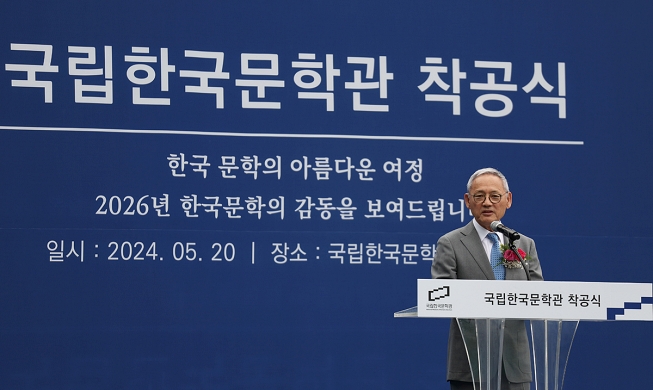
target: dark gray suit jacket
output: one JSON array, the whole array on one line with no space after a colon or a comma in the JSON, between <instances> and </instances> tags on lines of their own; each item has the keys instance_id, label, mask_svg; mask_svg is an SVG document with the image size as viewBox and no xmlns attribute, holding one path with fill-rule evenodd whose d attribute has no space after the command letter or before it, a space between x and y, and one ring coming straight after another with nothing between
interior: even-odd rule
<instances>
[{"instance_id":1,"label":"dark gray suit jacket","mask_svg":"<svg viewBox=\"0 0 653 390\"><path fill-rule=\"evenodd\" d=\"M432 278L454 279L495 280L494 273L474 225L471 222L465 226L444 235L438 240L436 252L431 269ZM532 381L529 346L524 322L520 320L507 320L505 324L503 364L507 379L511 382L519 383ZM456 321L452 319L449 334L447 380L472 381L470 369L461 334ZM527 263L527 268L532 280L543 280L539 261L536 250L534 241L522 234L520 240L515 241L517 248L524 250L531 258ZM506 280L526 280L525 272L522 268L510 269L506 268Z\"/></svg>"}]
</instances>

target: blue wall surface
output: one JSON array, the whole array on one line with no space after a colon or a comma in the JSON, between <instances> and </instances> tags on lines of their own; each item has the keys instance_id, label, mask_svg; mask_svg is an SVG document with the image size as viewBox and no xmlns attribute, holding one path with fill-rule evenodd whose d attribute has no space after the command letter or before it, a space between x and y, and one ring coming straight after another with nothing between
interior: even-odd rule
<instances>
[{"instance_id":1,"label":"blue wall surface","mask_svg":"<svg viewBox=\"0 0 653 390\"><path fill-rule=\"evenodd\" d=\"M653 7L650 2L568 1L262 1L115 1L109 2L25 0L0 4L0 353L0 389L445 389L447 320L393 319L393 312L415 305L416 279L429 277L435 243L441 235L472 221L462 202L467 178L477 169L492 165L509 179L514 202L503 223L535 239L546 280L651 283L652 279L652 119ZM653 334L650 322L582 322L571 355L564 388L652 388Z\"/></svg>"}]
</instances>

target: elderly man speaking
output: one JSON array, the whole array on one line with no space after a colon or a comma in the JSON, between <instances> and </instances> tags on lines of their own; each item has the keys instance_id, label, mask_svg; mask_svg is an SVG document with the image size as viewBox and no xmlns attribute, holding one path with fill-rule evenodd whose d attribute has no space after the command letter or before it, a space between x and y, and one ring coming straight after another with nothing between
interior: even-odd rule
<instances>
[{"instance_id":1,"label":"elderly man speaking","mask_svg":"<svg viewBox=\"0 0 653 390\"><path fill-rule=\"evenodd\" d=\"M501 243L506 244L507 238L500 232L492 231L491 222L500 221L512 204L512 197L507 180L501 172L492 168L485 168L477 171L470 177L464 199L474 218L469 224L446 234L439 239L431 270L432 277L445 279L508 280L526 280L528 271L531 280L542 280L542 274L534 240L522 235L516 243L518 250L527 256L526 271L520 266L513 266L505 259ZM529 390L532 378L528 340L524 322L520 320L506 320L505 325L503 352L502 389L519 390ZM455 320L452 320L449 333L447 369L447 379L452 390L473 389L472 376L461 333Z\"/></svg>"}]
</instances>

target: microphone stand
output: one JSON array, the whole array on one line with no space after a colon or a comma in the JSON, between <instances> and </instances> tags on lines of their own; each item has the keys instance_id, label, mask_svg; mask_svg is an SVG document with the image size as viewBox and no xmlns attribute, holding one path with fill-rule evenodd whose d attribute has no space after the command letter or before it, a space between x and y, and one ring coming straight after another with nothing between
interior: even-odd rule
<instances>
[{"instance_id":1,"label":"microphone stand","mask_svg":"<svg viewBox=\"0 0 653 390\"><path fill-rule=\"evenodd\" d=\"M531 279L528 269L526 268L526 264L523 258L520 254L515 245L513 240L509 237L509 247L517 256L525 272L527 280L530 281Z\"/></svg>"}]
</instances>

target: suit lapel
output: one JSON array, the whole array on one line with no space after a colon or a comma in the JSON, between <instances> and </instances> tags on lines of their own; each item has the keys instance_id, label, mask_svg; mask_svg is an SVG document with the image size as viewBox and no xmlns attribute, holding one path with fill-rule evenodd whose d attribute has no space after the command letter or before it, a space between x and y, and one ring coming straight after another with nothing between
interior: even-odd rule
<instances>
[{"instance_id":1,"label":"suit lapel","mask_svg":"<svg viewBox=\"0 0 653 390\"><path fill-rule=\"evenodd\" d=\"M470 253L472 258L477 264L487 279L491 280L495 279L490 263L477 232L472 221L461 231L462 236L461 241Z\"/></svg>"}]
</instances>

